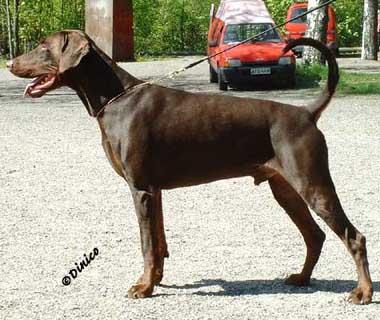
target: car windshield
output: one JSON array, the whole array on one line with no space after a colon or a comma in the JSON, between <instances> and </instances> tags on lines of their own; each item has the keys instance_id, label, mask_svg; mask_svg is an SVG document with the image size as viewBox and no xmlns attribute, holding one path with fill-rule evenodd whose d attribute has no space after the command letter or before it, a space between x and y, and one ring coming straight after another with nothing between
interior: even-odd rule
<instances>
[{"instance_id":1,"label":"car windshield","mask_svg":"<svg viewBox=\"0 0 380 320\"><path fill-rule=\"evenodd\" d=\"M224 43L226 44L236 42L240 42L255 36L273 27L273 25L269 23L258 23L254 24L242 24L228 25L224 37ZM280 42L281 38L276 30L271 30L254 40L260 42Z\"/></svg>"},{"instance_id":2,"label":"car windshield","mask_svg":"<svg viewBox=\"0 0 380 320\"><path fill-rule=\"evenodd\" d=\"M305 13L307 10L307 8L294 8L292 12L291 19L293 19L298 16ZM307 17L306 15L304 16L299 18L293 21L293 23L307 23Z\"/></svg>"}]
</instances>

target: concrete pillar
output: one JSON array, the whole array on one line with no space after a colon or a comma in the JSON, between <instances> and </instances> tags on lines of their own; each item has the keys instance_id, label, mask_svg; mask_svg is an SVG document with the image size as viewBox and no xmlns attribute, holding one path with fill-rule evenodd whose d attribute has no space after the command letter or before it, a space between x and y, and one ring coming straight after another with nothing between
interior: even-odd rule
<instances>
[{"instance_id":1,"label":"concrete pillar","mask_svg":"<svg viewBox=\"0 0 380 320\"><path fill-rule=\"evenodd\" d=\"M113 59L117 61L126 61L134 59L133 30L133 13L132 0L86 0L86 6L85 10L86 18L86 33L95 41L97 45Z\"/></svg>"}]
</instances>

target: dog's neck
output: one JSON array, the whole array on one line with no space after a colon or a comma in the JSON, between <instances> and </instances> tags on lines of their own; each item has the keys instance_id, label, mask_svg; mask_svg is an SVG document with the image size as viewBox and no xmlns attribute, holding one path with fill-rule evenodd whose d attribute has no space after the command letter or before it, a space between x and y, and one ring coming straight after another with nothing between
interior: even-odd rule
<instances>
[{"instance_id":1,"label":"dog's neck","mask_svg":"<svg viewBox=\"0 0 380 320\"><path fill-rule=\"evenodd\" d=\"M107 56L97 48L92 48L89 53L84 57L79 65L65 74L66 81L69 86L74 89L86 107L87 111L91 116L96 117L103 107L113 99L135 85L142 83L142 81L135 78L117 65Z\"/></svg>"}]
</instances>

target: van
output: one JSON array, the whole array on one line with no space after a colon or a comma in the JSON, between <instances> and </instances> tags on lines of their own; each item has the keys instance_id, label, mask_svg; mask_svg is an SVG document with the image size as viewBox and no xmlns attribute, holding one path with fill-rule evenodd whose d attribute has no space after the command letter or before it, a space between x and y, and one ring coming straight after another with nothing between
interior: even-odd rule
<instances>
[{"instance_id":1,"label":"van","mask_svg":"<svg viewBox=\"0 0 380 320\"><path fill-rule=\"evenodd\" d=\"M211 56L265 31L269 30L257 39L246 43L209 59L210 82L218 84L220 90L228 90L228 87L237 87L243 85L266 81L270 81L291 86L295 86L295 56L291 51L283 55L283 50L286 45L284 38L276 29L270 30L275 24L262 0L221 0L218 10L212 5L210 16L210 24L208 38L208 55Z\"/></svg>"},{"instance_id":2,"label":"van","mask_svg":"<svg viewBox=\"0 0 380 320\"><path fill-rule=\"evenodd\" d=\"M329 5L327 10L328 10L327 42L327 45L335 54L337 56L339 52L337 40L336 23L336 16L333 7ZM297 39L304 36L306 32L307 28L307 16L298 19L285 25L286 34L287 40ZM306 12L308 8L308 2L297 2L290 6L287 12L287 20L292 19ZM297 47L292 50L299 56L301 56L303 51L303 47Z\"/></svg>"}]
</instances>

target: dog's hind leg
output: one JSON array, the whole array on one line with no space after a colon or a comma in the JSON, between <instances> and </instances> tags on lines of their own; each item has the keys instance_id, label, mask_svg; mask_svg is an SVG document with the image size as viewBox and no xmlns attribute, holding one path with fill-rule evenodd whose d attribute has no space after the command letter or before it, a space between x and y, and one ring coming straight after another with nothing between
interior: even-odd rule
<instances>
[{"instance_id":1,"label":"dog's hind leg","mask_svg":"<svg viewBox=\"0 0 380 320\"><path fill-rule=\"evenodd\" d=\"M155 209L156 219L156 231L158 243L159 266L156 276L155 281L156 285L160 283L163 277L164 259L169 257L169 254L165 235L163 215L162 202L162 193L160 189L155 195L156 199L155 200L156 205Z\"/></svg>"},{"instance_id":2,"label":"dog's hind leg","mask_svg":"<svg viewBox=\"0 0 380 320\"><path fill-rule=\"evenodd\" d=\"M275 198L280 205L286 212L302 234L307 248L307 252L305 262L301 273L297 274L293 274L286 279L285 283L298 286L305 286L309 285L312 272L319 258L325 238L325 234L319 227L311 215L309 210L305 202L283 177L279 173L269 179L269 184Z\"/></svg>"},{"instance_id":3,"label":"dog's hind leg","mask_svg":"<svg viewBox=\"0 0 380 320\"><path fill-rule=\"evenodd\" d=\"M323 135L316 129L312 128L300 136L292 137L293 141L287 141L283 139L282 142L276 145L276 159L282 175L303 198L308 204L326 223L337 235L345 245L352 257L356 265L358 277L358 286L349 294L349 300L356 304L367 304L371 302L373 293L373 288L368 265L366 245L366 239L352 224L347 217L343 209L336 193L334 185L329 172L328 163L327 147Z\"/></svg>"},{"instance_id":4,"label":"dog's hind leg","mask_svg":"<svg viewBox=\"0 0 380 320\"><path fill-rule=\"evenodd\" d=\"M349 300L355 304L368 304L372 301L373 289L369 270L369 266L367 258L366 239L350 222L343 209L335 191L332 181L327 179L331 181L325 181L321 183L310 185L307 189L303 191L303 195L310 206L326 223L337 235L344 243L355 262L358 276L358 286L349 294Z\"/></svg>"},{"instance_id":5,"label":"dog's hind leg","mask_svg":"<svg viewBox=\"0 0 380 320\"><path fill-rule=\"evenodd\" d=\"M135 285L130 288L128 292L128 298L144 298L149 296L152 294L160 268L159 243L157 231L157 211L158 203L157 199L159 199L158 193L159 191L149 187L147 190L137 190L133 187L131 187L131 191L133 198L140 229L141 246L144 262L144 272Z\"/></svg>"}]
</instances>

